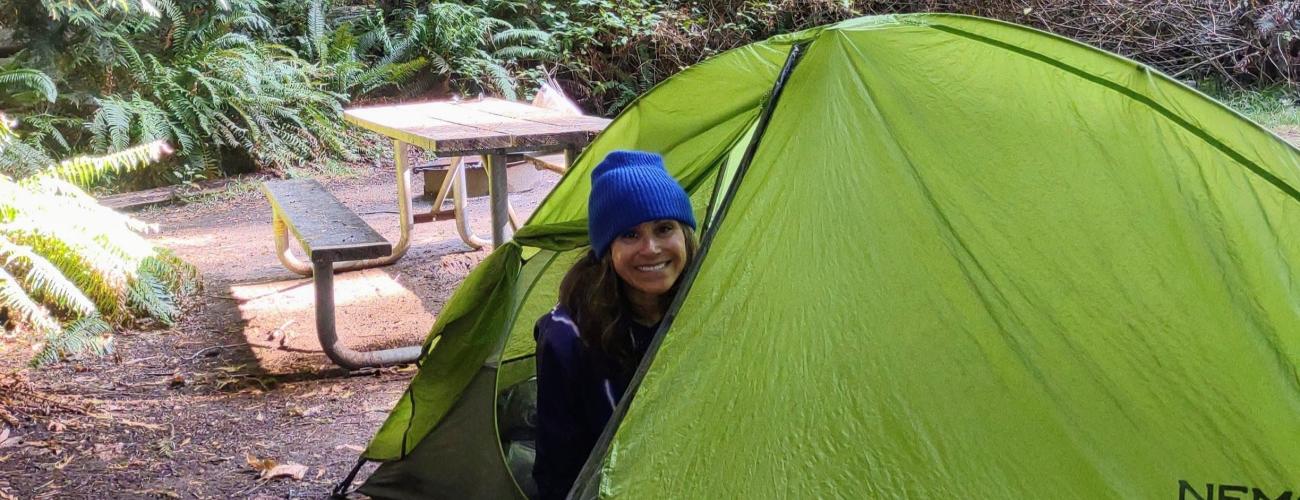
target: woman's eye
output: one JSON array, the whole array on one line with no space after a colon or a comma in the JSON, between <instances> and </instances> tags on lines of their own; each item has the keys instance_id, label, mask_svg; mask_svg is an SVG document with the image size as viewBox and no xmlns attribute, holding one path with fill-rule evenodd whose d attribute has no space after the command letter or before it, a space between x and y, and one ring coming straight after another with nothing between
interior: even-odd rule
<instances>
[{"instance_id":1,"label":"woman's eye","mask_svg":"<svg viewBox=\"0 0 1300 500\"><path fill-rule=\"evenodd\" d=\"M634 231L629 231L621 234L620 234L619 238L624 239L636 239L638 234Z\"/></svg>"},{"instance_id":2,"label":"woman's eye","mask_svg":"<svg viewBox=\"0 0 1300 500\"><path fill-rule=\"evenodd\" d=\"M665 235L670 234L675 230L674 224L662 224L656 228L657 233L661 235Z\"/></svg>"}]
</instances>

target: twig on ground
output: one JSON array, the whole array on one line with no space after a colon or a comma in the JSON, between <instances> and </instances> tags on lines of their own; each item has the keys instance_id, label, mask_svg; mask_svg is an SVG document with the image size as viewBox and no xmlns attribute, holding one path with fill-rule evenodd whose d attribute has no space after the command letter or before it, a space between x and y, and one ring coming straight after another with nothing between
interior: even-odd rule
<instances>
[{"instance_id":1,"label":"twig on ground","mask_svg":"<svg viewBox=\"0 0 1300 500\"><path fill-rule=\"evenodd\" d=\"M192 361L207 352L214 350L246 346L250 345L246 342L242 343L212 346L201 349L188 357L187 360Z\"/></svg>"},{"instance_id":2,"label":"twig on ground","mask_svg":"<svg viewBox=\"0 0 1300 500\"><path fill-rule=\"evenodd\" d=\"M123 363L123 365L132 365L141 363L146 361L163 357L162 355L156 355L152 356L130 360Z\"/></svg>"}]
</instances>

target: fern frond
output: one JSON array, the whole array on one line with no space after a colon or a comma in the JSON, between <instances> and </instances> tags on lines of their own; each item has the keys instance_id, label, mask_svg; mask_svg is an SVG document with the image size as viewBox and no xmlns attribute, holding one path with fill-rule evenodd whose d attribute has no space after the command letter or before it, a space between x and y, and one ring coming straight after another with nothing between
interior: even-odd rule
<instances>
[{"instance_id":1,"label":"fern frond","mask_svg":"<svg viewBox=\"0 0 1300 500\"><path fill-rule=\"evenodd\" d=\"M127 296L128 305L135 312L152 318L167 326L173 326L178 318L180 311L170 290L166 283L157 277L147 272L140 272L130 286Z\"/></svg>"},{"instance_id":2,"label":"fern frond","mask_svg":"<svg viewBox=\"0 0 1300 500\"><path fill-rule=\"evenodd\" d=\"M112 327L102 318L95 316L88 316L74 321L65 328L49 333L43 341L37 354L30 362L31 366L38 367L84 353L89 353L101 356L112 352Z\"/></svg>"},{"instance_id":3,"label":"fern frond","mask_svg":"<svg viewBox=\"0 0 1300 500\"><path fill-rule=\"evenodd\" d=\"M324 60L327 52L327 44L328 40L326 36L325 16L323 11L323 7L320 0L311 0L308 5L307 18L307 35L310 42L307 46L313 49L314 55L318 61Z\"/></svg>"},{"instance_id":4,"label":"fern frond","mask_svg":"<svg viewBox=\"0 0 1300 500\"><path fill-rule=\"evenodd\" d=\"M0 309L8 310L10 319L17 323L39 332L50 332L59 329L58 322L50 315L49 311L31 298L21 286L19 281L1 267L0 270Z\"/></svg>"},{"instance_id":5,"label":"fern frond","mask_svg":"<svg viewBox=\"0 0 1300 500\"><path fill-rule=\"evenodd\" d=\"M492 52L497 58L513 60L518 59L541 61L549 61L554 60L555 54L549 50L538 48L523 46L509 46Z\"/></svg>"},{"instance_id":6,"label":"fern frond","mask_svg":"<svg viewBox=\"0 0 1300 500\"><path fill-rule=\"evenodd\" d=\"M81 156L60 162L52 168L41 174L61 179L81 185L87 186L108 174L129 171L157 161L173 151L165 141L159 140L106 155L93 157Z\"/></svg>"},{"instance_id":7,"label":"fern frond","mask_svg":"<svg viewBox=\"0 0 1300 500\"><path fill-rule=\"evenodd\" d=\"M15 69L0 71L0 85L13 85L26 87L36 91L41 95L49 102L54 102L57 97L57 90L53 80L42 72L32 69L21 68Z\"/></svg>"},{"instance_id":8,"label":"fern frond","mask_svg":"<svg viewBox=\"0 0 1300 500\"><path fill-rule=\"evenodd\" d=\"M519 28L509 28L492 35L491 40L493 44L498 46L513 45L536 44L544 44L550 40L551 35L543 30Z\"/></svg>"},{"instance_id":9,"label":"fern frond","mask_svg":"<svg viewBox=\"0 0 1300 500\"><path fill-rule=\"evenodd\" d=\"M156 225L143 222L103 206L95 199L71 182L53 176L36 176L19 183L43 199L42 205L28 205L37 210L48 212L56 212L66 209L72 225L82 228L86 234L106 237L114 241L116 246L125 247L119 253L137 258L152 254L151 246L146 244L136 233L145 233L157 231Z\"/></svg>"},{"instance_id":10,"label":"fern frond","mask_svg":"<svg viewBox=\"0 0 1300 500\"><path fill-rule=\"evenodd\" d=\"M168 249L158 249L156 254L141 261L138 272L152 275L166 283L170 290L183 297L193 295L201 288L201 280L197 268L181 259Z\"/></svg>"},{"instance_id":11,"label":"fern frond","mask_svg":"<svg viewBox=\"0 0 1300 500\"><path fill-rule=\"evenodd\" d=\"M79 316L96 314L97 310L93 302L80 291L75 284L66 278L61 271L47 260L34 252L28 247L15 244L0 234L0 263L13 275L22 276L21 285L33 298Z\"/></svg>"},{"instance_id":12,"label":"fern frond","mask_svg":"<svg viewBox=\"0 0 1300 500\"><path fill-rule=\"evenodd\" d=\"M484 61L482 65L483 70L488 74L492 82L504 98L513 100L517 98L514 78L506 68L493 62L488 61Z\"/></svg>"},{"instance_id":13,"label":"fern frond","mask_svg":"<svg viewBox=\"0 0 1300 500\"><path fill-rule=\"evenodd\" d=\"M130 142L133 113L129 102L113 98L99 100L99 108L91 117L91 131L100 141L104 149L124 149Z\"/></svg>"},{"instance_id":14,"label":"fern frond","mask_svg":"<svg viewBox=\"0 0 1300 500\"><path fill-rule=\"evenodd\" d=\"M43 150L22 142L14 141L0 147L0 175L10 176L14 178L24 178L36 174L45 166L54 162Z\"/></svg>"},{"instance_id":15,"label":"fern frond","mask_svg":"<svg viewBox=\"0 0 1300 500\"><path fill-rule=\"evenodd\" d=\"M98 241L79 232L77 227L50 222L52 218L47 216L40 219L44 224L33 223L32 218L21 213L15 222L5 223L0 229L13 242L30 247L57 267L89 297L100 311L109 317L116 317L120 314L129 281L129 272L134 270L134 265L122 256L110 250Z\"/></svg>"}]
</instances>

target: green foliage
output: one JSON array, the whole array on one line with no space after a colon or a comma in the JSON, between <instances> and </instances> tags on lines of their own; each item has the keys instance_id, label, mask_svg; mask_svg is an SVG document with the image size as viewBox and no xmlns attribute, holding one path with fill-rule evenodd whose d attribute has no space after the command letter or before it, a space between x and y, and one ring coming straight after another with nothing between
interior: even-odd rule
<instances>
[{"instance_id":1,"label":"green foliage","mask_svg":"<svg viewBox=\"0 0 1300 500\"><path fill-rule=\"evenodd\" d=\"M1207 80L1197 84L1200 89L1255 121L1266 127L1274 128L1282 126L1300 127L1300 110L1297 106L1300 102L1300 95L1293 89L1283 86L1273 86L1260 89L1245 89L1228 84L1220 80Z\"/></svg>"},{"instance_id":2,"label":"green foliage","mask_svg":"<svg viewBox=\"0 0 1300 500\"><path fill-rule=\"evenodd\" d=\"M91 118L92 143L97 151L118 150L131 143L165 139L178 145L178 157L201 168L204 176L262 166L286 166L322 150L340 152L347 148L337 139L341 134L340 116L346 96L329 90L320 77L321 68L302 59L286 46L256 39L271 35L271 21L261 14L258 1L230 1L228 9L198 1L158 2L162 16L153 23L134 23L137 30L91 29L88 38L111 51L108 68L116 93L96 100L100 107Z\"/></svg>"},{"instance_id":3,"label":"green foliage","mask_svg":"<svg viewBox=\"0 0 1300 500\"><path fill-rule=\"evenodd\" d=\"M13 173L18 165L47 164L79 152L110 153L138 143L165 140L177 148L175 155L140 174L109 173L108 182L142 185L183 182L266 167L284 170L325 157L351 159L354 147L340 117L343 105L358 96L380 93L406 98L454 89L469 94L484 92L517 98L522 66L553 59L547 33L525 23L517 26L494 15L493 9L509 13L524 5L507 2L404 2L392 7L339 5L327 0L15 0L0 9L0 25L13 26L15 40L24 44L10 67L0 68L0 90L21 89L0 100L0 105L24 115L24 141L11 147L10 157L23 157L0 166ZM68 92L55 94L55 83Z\"/></svg>"},{"instance_id":4,"label":"green foliage","mask_svg":"<svg viewBox=\"0 0 1300 500\"><path fill-rule=\"evenodd\" d=\"M509 12L518 5L502 2L433 2L426 4L408 4L388 12L371 10L357 22L356 50L358 54L379 56L372 71L382 72L388 81L396 83L415 77L408 85L407 94L422 93L438 83L446 83L462 94L492 93L511 99L520 97L518 75L522 64L555 60L556 54L550 47L550 33L530 26L520 26L494 15L493 8Z\"/></svg>"},{"instance_id":5,"label":"green foliage","mask_svg":"<svg viewBox=\"0 0 1300 500\"><path fill-rule=\"evenodd\" d=\"M87 316L72 321L63 329L50 332L38 345L37 353L29 363L33 366L38 367L80 354L89 354L100 356L110 353L112 349L112 326L101 318L96 316Z\"/></svg>"},{"instance_id":6,"label":"green foliage","mask_svg":"<svg viewBox=\"0 0 1300 500\"><path fill-rule=\"evenodd\" d=\"M9 99L20 101L36 99L42 99L49 102L54 102L58 94L54 81L42 72L26 68L0 69L0 89L6 90Z\"/></svg>"},{"instance_id":7,"label":"green foliage","mask_svg":"<svg viewBox=\"0 0 1300 500\"><path fill-rule=\"evenodd\" d=\"M35 174L16 177L0 174L0 309L5 322L0 328L25 330L44 344L33 363L40 364L84 352L102 354L111 348L112 325L126 323L138 318L151 318L165 325L173 325L180 313L179 300L194 291L198 281L195 270L167 252L158 250L141 236L150 226L103 207L73 182L89 183L111 173L125 171L155 161L168 150L164 143L154 142L101 157L75 157L56 164L28 165L24 170ZM0 119L0 157L5 157L17 141L7 121Z\"/></svg>"},{"instance_id":8,"label":"green foliage","mask_svg":"<svg viewBox=\"0 0 1300 500\"><path fill-rule=\"evenodd\" d=\"M541 26L552 34L551 47L562 62L560 78L570 96L585 101L599 114L613 114L659 81L680 69L655 70L656 64L652 59L656 53L656 45L649 42L663 23L667 11L665 3L640 0L625 1L605 0L579 0L574 2L562 1L544 1L536 4L536 16Z\"/></svg>"}]
</instances>

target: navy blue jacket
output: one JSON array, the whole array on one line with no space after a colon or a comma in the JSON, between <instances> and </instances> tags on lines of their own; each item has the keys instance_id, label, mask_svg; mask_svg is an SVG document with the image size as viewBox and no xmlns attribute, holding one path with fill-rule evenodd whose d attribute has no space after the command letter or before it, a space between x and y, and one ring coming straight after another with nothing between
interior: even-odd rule
<instances>
[{"instance_id":1,"label":"navy blue jacket","mask_svg":"<svg viewBox=\"0 0 1300 500\"><path fill-rule=\"evenodd\" d=\"M533 474L542 499L561 499L566 496L634 374L619 369L616 361L587 346L580 336L576 325L563 306L558 306L536 322L534 333L537 340L538 430ZM634 354L638 360L644 355L657 328L630 323L621 327L627 329L632 338Z\"/></svg>"}]
</instances>

